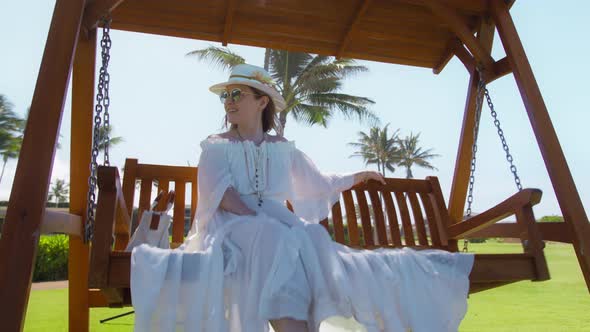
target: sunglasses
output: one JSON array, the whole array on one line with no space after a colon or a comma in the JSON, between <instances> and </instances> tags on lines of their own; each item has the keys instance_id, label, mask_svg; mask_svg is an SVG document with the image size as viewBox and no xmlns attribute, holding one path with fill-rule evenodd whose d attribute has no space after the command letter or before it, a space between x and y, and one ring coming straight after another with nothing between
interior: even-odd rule
<instances>
[{"instance_id":1,"label":"sunglasses","mask_svg":"<svg viewBox=\"0 0 590 332\"><path fill-rule=\"evenodd\" d=\"M225 104L226 100L229 98L235 103L239 102L243 94L244 95L253 95L257 96L258 94L253 93L245 92L238 88L234 88L229 92L225 90L219 95L221 103Z\"/></svg>"}]
</instances>

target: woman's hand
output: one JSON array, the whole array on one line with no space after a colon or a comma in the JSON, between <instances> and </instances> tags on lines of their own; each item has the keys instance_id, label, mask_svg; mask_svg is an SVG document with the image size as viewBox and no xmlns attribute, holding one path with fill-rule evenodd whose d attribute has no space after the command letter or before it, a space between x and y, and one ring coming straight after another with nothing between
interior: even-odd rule
<instances>
[{"instance_id":1,"label":"woman's hand","mask_svg":"<svg viewBox=\"0 0 590 332\"><path fill-rule=\"evenodd\" d=\"M381 173L373 171L365 171L357 173L356 173L354 177L354 181L355 185L360 183L362 182L366 183L370 180L373 180L378 181L385 185L386 183L385 179Z\"/></svg>"},{"instance_id":2,"label":"woman's hand","mask_svg":"<svg viewBox=\"0 0 590 332\"><path fill-rule=\"evenodd\" d=\"M257 215L256 211L249 208L241 199L239 194L233 187L229 187L226 191L220 203L220 208L235 214L240 215Z\"/></svg>"}]
</instances>

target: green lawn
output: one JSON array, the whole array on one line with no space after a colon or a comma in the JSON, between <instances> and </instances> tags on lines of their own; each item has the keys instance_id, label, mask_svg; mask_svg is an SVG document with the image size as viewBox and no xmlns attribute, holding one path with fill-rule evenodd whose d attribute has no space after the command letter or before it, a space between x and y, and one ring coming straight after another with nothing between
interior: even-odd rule
<instances>
[{"instance_id":1,"label":"green lawn","mask_svg":"<svg viewBox=\"0 0 590 332\"><path fill-rule=\"evenodd\" d=\"M471 295L468 302L469 306L468 312L461 326L462 331L590 331L590 296L586 287L572 246L558 243L548 243L545 251L551 276L551 280L544 282L521 282ZM476 252L487 252L496 253L519 252L520 244L487 243L482 245L470 244L470 249Z\"/></svg>"},{"instance_id":2,"label":"green lawn","mask_svg":"<svg viewBox=\"0 0 590 332\"><path fill-rule=\"evenodd\" d=\"M460 328L461 332L482 331L590 331L590 296L587 291L572 247L568 245L548 243L546 252L552 279L542 283L522 282L475 294L470 296L468 313ZM25 331L67 331L67 290L45 290L31 292L25 327ZM91 309L91 331L132 331L133 315L102 324L98 320L129 311L133 308L121 309ZM520 244L485 243L487 244L470 244L470 250L477 252L519 252Z\"/></svg>"}]
</instances>

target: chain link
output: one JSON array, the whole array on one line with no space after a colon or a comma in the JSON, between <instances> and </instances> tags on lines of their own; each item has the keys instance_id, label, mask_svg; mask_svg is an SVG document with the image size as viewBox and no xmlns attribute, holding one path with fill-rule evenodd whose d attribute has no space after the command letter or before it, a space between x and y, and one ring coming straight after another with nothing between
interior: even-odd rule
<instances>
[{"instance_id":1,"label":"chain link","mask_svg":"<svg viewBox=\"0 0 590 332\"><path fill-rule=\"evenodd\" d=\"M501 129L500 122L497 117L497 112L496 112L487 88L485 88L484 92L488 106L490 109L491 114L494 120L494 124L496 127L498 135L501 141L502 147L506 154L506 159L510 166L510 170L513 174L516 187L518 191L522 191L522 186L520 178L517 173L516 165L514 165L513 158L509 150L504 134L503 130Z\"/></svg>"},{"instance_id":2,"label":"chain link","mask_svg":"<svg viewBox=\"0 0 590 332\"><path fill-rule=\"evenodd\" d=\"M478 80L476 98L475 116L474 123L473 135L472 156L470 170L468 193L467 201L468 205L466 212L466 216L471 216L472 211L471 208L473 201L473 192L474 186L476 165L477 141L478 137L480 120L482 111L483 97L483 93L485 86L484 80L482 76L482 71L479 66L477 69L478 75Z\"/></svg>"},{"instance_id":3,"label":"chain link","mask_svg":"<svg viewBox=\"0 0 590 332\"><path fill-rule=\"evenodd\" d=\"M105 142L104 165L109 167L108 139L109 141L108 133L110 126L110 122L108 110L110 103L109 90L110 76L108 72L108 65L110 58L111 39L110 38L110 18L103 18L103 33L101 41L101 47L102 51L101 56L102 60L99 75L99 79L96 100L93 133L93 143L91 152L90 175L88 181L89 188L87 200L87 217L85 227L85 234L84 239L86 243L92 240L95 220L96 199L97 173L98 166L97 159L99 152L99 145L101 141ZM100 137L101 115L103 112L105 138Z\"/></svg>"},{"instance_id":4,"label":"chain link","mask_svg":"<svg viewBox=\"0 0 590 332\"><path fill-rule=\"evenodd\" d=\"M510 170L513 174L515 183L518 191L522 190L522 186L520 178L517 173L517 169L513 162L514 160L509 150L505 136L497 116L497 112L496 112L488 90L486 86L482 67L477 66L478 79L475 114L474 133L472 151L472 155L467 202L466 216L471 216L472 212L471 208L473 201L473 192L475 177L476 156L477 148L477 142L484 95L491 114L491 115L503 148L506 154L506 158L510 166ZM467 242L465 242L464 250L466 250Z\"/></svg>"}]
</instances>

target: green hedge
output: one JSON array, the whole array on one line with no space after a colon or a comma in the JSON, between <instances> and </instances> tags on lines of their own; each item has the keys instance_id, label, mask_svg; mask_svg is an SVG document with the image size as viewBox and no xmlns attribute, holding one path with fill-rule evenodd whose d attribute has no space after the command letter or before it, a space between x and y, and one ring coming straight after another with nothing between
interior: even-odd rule
<instances>
[{"instance_id":1,"label":"green hedge","mask_svg":"<svg viewBox=\"0 0 590 332\"><path fill-rule=\"evenodd\" d=\"M68 235L48 235L44 236L41 236L39 243L33 276L33 282L63 280L67 279L68 263L69 239Z\"/></svg>"}]
</instances>

